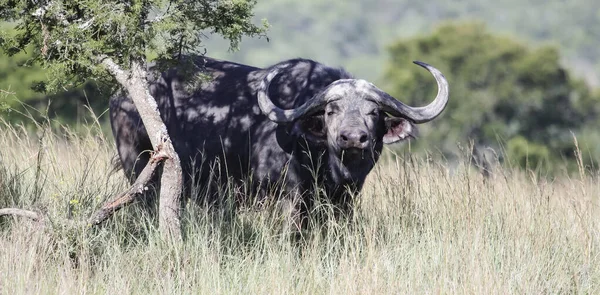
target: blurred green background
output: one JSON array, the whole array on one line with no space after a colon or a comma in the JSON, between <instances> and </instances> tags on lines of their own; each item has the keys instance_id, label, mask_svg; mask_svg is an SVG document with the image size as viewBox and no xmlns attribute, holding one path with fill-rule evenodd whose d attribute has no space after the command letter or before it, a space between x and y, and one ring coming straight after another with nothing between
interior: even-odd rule
<instances>
[{"instance_id":1,"label":"blurred green background","mask_svg":"<svg viewBox=\"0 0 600 295\"><path fill-rule=\"evenodd\" d=\"M448 78L451 88L451 98L448 108L439 119L421 127L421 135L412 148L417 151L424 147L451 159L473 143L480 150L491 150L504 163L550 173L563 169L572 170L576 167L575 136L581 152L581 160L590 169L597 170L600 159L600 90L600 1L592 0L520 0L491 0L429 1L381 0L331 1L263 0L255 8L256 24L265 17L271 25L267 38L243 40L240 51L228 52L229 43L207 32L206 55L263 67L286 59L298 57L311 58L331 66L342 66L359 78L370 80L399 99L414 105L427 104L433 97L437 88L427 72L411 63L414 59L424 61L438 67ZM48 117L55 123L76 126L92 122L91 108L103 124L107 125L108 88L93 81L67 89L61 93L44 93L36 91L47 74L44 70L28 62L28 51L9 58L0 52L0 113L2 118L12 123L31 124L30 116L37 120ZM11 31L10 24L2 24L0 29Z\"/></svg>"}]
</instances>

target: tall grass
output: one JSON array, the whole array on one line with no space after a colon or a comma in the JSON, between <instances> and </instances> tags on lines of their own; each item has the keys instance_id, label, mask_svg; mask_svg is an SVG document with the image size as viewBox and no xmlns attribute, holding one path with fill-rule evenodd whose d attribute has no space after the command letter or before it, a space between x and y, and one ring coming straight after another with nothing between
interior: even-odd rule
<instances>
[{"instance_id":1,"label":"tall grass","mask_svg":"<svg viewBox=\"0 0 600 295\"><path fill-rule=\"evenodd\" d=\"M473 293L583 293L596 294L600 292L600 185L598 175L582 170L578 177L540 178L536 174L500 168L486 181L467 163L451 168L444 163L434 163L414 158L386 157L369 176L352 220L329 220L305 233L300 244L280 225L281 217L270 209L236 208L235 214L188 204L184 216L185 242L179 243L161 240L154 218L135 204L120 212L109 222L97 228L80 226L95 209L127 186L122 172L111 173L114 144L93 127L82 135L63 130L56 133L41 125L35 135L3 124L0 136L0 206L32 208L42 211L50 222L43 228L31 221L11 217L0 219L0 294L95 294L212 294L216 293L255 294L298 294Z\"/></svg>"}]
</instances>

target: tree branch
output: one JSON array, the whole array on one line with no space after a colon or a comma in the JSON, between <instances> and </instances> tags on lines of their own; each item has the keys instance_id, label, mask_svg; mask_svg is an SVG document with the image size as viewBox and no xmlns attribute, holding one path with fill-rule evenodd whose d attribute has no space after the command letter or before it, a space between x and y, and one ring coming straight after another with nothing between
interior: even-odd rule
<instances>
[{"instance_id":1,"label":"tree branch","mask_svg":"<svg viewBox=\"0 0 600 295\"><path fill-rule=\"evenodd\" d=\"M0 216L9 215L25 217L33 220L34 221L42 221L42 215L36 212L28 210L15 208L2 208L4 209L0 209Z\"/></svg>"},{"instance_id":2,"label":"tree branch","mask_svg":"<svg viewBox=\"0 0 600 295\"><path fill-rule=\"evenodd\" d=\"M161 118L157 103L153 96L150 94L147 83L147 71L142 63L134 61L131 64L131 70L125 70L111 58L105 55L100 55L98 60L115 78L119 84L123 86L133 101L137 109L141 119L149 135L150 140L154 149L162 142L163 138L168 137L167 129Z\"/></svg>"},{"instance_id":3,"label":"tree branch","mask_svg":"<svg viewBox=\"0 0 600 295\"><path fill-rule=\"evenodd\" d=\"M173 3L173 0L171 0L168 5L166 9L162 15L157 15L154 19L145 21L144 24L149 24L162 21L162 20L167 18L171 16L170 14L170 10Z\"/></svg>"},{"instance_id":4,"label":"tree branch","mask_svg":"<svg viewBox=\"0 0 600 295\"><path fill-rule=\"evenodd\" d=\"M114 199L105 203L102 208L95 212L90 220L89 224L94 225L98 225L112 216L115 212L132 203L141 196L148 188L148 184L154 176L157 168L160 163L167 159L167 155L162 150L158 150L151 158L136 180L128 190L122 193Z\"/></svg>"},{"instance_id":5,"label":"tree branch","mask_svg":"<svg viewBox=\"0 0 600 295\"><path fill-rule=\"evenodd\" d=\"M93 214L89 221L89 225L98 225L112 216L115 212L132 203L142 195L147 190L147 186L154 176L157 169L158 165L168 158L167 154L159 145L159 150L155 153L153 155L148 163L132 186L127 190L114 199L104 204L101 209L100 209ZM29 210L14 208L4 208L0 210L0 216L9 215L25 217L37 222L43 222L43 216L37 212Z\"/></svg>"},{"instance_id":6,"label":"tree branch","mask_svg":"<svg viewBox=\"0 0 600 295\"><path fill-rule=\"evenodd\" d=\"M119 84L125 87L129 84L129 78L130 74L129 71L123 70L122 67L115 63L113 59L104 55L99 55L98 60L115 78Z\"/></svg>"}]
</instances>

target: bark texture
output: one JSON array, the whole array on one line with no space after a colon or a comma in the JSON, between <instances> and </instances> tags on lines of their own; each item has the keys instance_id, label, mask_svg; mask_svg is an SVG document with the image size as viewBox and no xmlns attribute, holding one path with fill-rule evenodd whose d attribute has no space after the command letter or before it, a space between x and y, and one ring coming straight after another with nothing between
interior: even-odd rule
<instances>
[{"instance_id":1,"label":"bark texture","mask_svg":"<svg viewBox=\"0 0 600 295\"><path fill-rule=\"evenodd\" d=\"M104 57L100 61L105 67L125 89L132 99L139 113L148 134L153 147L155 151L160 151L165 158L163 170L161 178L161 184L159 204L159 228L164 238L170 238L181 239L180 217L181 213L181 195L183 182L181 165L179 157L175 151L166 126L160 117L160 113L155 98L150 94L147 79L147 70L143 61L136 61L132 62L130 71L124 70L110 58ZM149 161L148 165L152 165Z\"/></svg>"}]
</instances>

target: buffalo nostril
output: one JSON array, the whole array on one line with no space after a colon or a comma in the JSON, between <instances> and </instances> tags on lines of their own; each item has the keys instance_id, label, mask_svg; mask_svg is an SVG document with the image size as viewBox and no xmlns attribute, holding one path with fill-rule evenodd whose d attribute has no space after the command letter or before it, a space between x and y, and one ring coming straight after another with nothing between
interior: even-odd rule
<instances>
[{"instance_id":1,"label":"buffalo nostril","mask_svg":"<svg viewBox=\"0 0 600 295\"><path fill-rule=\"evenodd\" d=\"M341 137L342 140L344 141L348 141L348 140L347 136L346 136L342 134Z\"/></svg>"},{"instance_id":2,"label":"buffalo nostril","mask_svg":"<svg viewBox=\"0 0 600 295\"><path fill-rule=\"evenodd\" d=\"M361 136L359 140L360 142L361 143L365 143L367 140L368 139L366 134L365 134Z\"/></svg>"}]
</instances>

